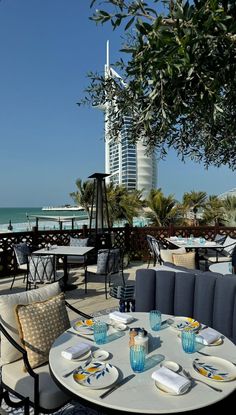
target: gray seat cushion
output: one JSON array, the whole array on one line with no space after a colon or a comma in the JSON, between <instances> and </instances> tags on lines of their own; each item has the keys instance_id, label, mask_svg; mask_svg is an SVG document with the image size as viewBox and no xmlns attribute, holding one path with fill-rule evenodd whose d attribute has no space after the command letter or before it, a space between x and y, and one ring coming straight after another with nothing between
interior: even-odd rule
<instances>
[{"instance_id":1,"label":"gray seat cushion","mask_svg":"<svg viewBox=\"0 0 236 415\"><path fill-rule=\"evenodd\" d=\"M40 367L33 370L39 375L39 388L40 396L39 405L46 409L51 410L58 407L62 406L71 399L68 395L67 395L60 389L58 387L53 380L49 372L49 365L44 365ZM34 402L34 384L33 379L28 373L24 371L24 365L22 359L17 361L6 365L2 367L2 379L5 384L13 390L17 392L23 396L28 396L31 401Z\"/></svg>"}]
</instances>

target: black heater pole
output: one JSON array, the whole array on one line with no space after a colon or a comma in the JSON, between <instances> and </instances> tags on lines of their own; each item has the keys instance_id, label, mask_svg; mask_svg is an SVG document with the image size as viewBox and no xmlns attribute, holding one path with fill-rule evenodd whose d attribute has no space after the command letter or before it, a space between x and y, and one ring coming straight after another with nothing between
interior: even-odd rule
<instances>
[{"instance_id":1,"label":"black heater pole","mask_svg":"<svg viewBox=\"0 0 236 415\"><path fill-rule=\"evenodd\" d=\"M90 235L92 232L92 218L94 207L95 202L95 221L94 228L96 244L96 249L110 247L111 243L110 242L110 232L108 212L108 208L106 192L105 177L109 176L109 174L101 173L95 173L88 177L94 180L94 185L93 190L92 203L90 217Z\"/></svg>"}]
</instances>

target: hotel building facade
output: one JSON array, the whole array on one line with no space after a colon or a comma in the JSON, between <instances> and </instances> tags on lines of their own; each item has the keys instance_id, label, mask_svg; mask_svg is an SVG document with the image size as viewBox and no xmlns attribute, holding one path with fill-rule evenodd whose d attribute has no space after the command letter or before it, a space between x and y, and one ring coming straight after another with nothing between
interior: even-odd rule
<instances>
[{"instance_id":1,"label":"hotel building facade","mask_svg":"<svg viewBox=\"0 0 236 415\"><path fill-rule=\"evenodd\" d=\"M114 184L123 186L129 190L137 189L142 191L143 198L147 197L151 189L157 187L157 161L154 153L150 155L146 155L146 149L141 140L134 144L129 143L129 127L132 122L132 118L128 116L124 116L124 123L120 133L119 139L111 138L109 134L109 122L108 117L109 107L105 106L101 106L105 114L105 173L110 174L106 179L108 183L112 181ZM105 77L116 77L121 80L120 76L114 69L110 67L109 60L109 40L107 43L107 56L105 68Z\"/></svg>"}]
</instances>

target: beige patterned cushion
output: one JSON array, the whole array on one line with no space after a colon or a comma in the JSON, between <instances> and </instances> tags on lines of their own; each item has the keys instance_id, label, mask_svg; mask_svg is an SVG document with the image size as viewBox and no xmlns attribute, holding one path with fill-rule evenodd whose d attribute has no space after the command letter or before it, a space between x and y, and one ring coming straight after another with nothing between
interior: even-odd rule
<instances>
[{"instance_id":1,"label":"beige patterned cushion","mask_svg":"<svg viewBox=\"0 0 236 415\"><path fill-rule=\"evenodd\" d=\"M20 336L23 345L27 352L29 362L32 368L35 368L48 361L49 352L53 343L57 337L70 327L70 324L65 304L65 299L64 292L47 300L41 302L37 302L27 305L17 305L15 310L18 320Z\"/></svg>"},{"instance_id":2,"label":"beige patterned cushion","mask_svg":"<svg viewBox=\"0 0 236 415\"><path fill-rule=\"evenodd\" d=\"M194 269L196 268L195 263L195 252L188 252L190 253L180 254L173 254L173 261L174 265L178 266L182 266L190 269Z\"/></svg>"},{"instance_id":3,"label":"beige patterned cushion","mask_svg":"<svg viewBox=\"0 0 236 415\"><path fill-rule=\"evenodd\" d=\"M42 301L57 295L61 292L60 286L58 282L56 282L49 285L40 288L13 294L4 295L0 295L0 321L7 331L15 341L19 344L21 344L19 335L18 326L15 314L15 306L19 304L27 304L31 303L35 301ZM1 365L13 362L21 358L22 358L22 354L7 340L3 334L1 334L1 340L0 344L1 348Z\"/></svg>"},{"instance_id":4,"label":"beige patterned cushion","mask_svg":"<svg viewBox=\"0 0 236 415\"><path fill-rule=\"evenodd\" d=\"M173 254L178 253L178 254L185 253L186 253L186 251L184 247L180 248L174 249L161 249L160 251L162 260L165 262L168 262L173 263Z\"/></svg>"}]
</instances>

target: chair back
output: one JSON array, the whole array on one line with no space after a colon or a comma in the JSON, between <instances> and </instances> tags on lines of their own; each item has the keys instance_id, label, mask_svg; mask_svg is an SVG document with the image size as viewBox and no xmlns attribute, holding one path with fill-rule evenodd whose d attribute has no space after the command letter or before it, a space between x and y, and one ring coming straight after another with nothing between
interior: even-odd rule
<instances>
[{"instance_id":1,"label":"chair back","mask_svg":"<svg viewBox=\"0 0 236 415\"><path fill-rule=\"evenodd\" d=\"M121 252L119 248L114 248L112 249L102 249L98 251L97 260L97 274L111 274L119 272L122 266L121 256Z\"/></svg>"},{"instance_id":2,"label":"chair back","mask_svg":"<svg viewBox=\"0 0 236 415\"><path fill-rule=\"evenodd\" d=\"M147 241L151 252L154 258L155 265L157 261L160 264L162 264L163 260L162 262L161 256L159 242L158 243L157 239L150 235L147 235Z\"/></svg>"},{"instance_id":3,"label":"chair back","mask_svg":"<svg viewBox=\"0 0 236 415\"><path fill-rule=\"evenodd\" d=\"M29 258L29 265L28 282L33 283L40 282L51 282L55 281L55 264L53 255L42 256L40 255L31 255Z\"/></svg>"},{"instance_id":4,"label":"chair back","mask_svg":"<svg viewBox=\"0 0 236 415\"><path fill-rule=\"evenodd\" d=\"M29 263L28 262L28 257L31 253L31 248L25 243L18 243L20 244L15 244L14 243L13 248L18 266Z\"/></svg>"}]
</instances>

